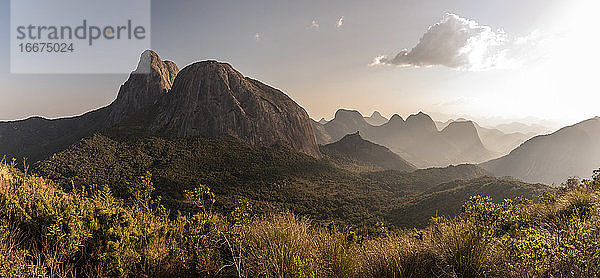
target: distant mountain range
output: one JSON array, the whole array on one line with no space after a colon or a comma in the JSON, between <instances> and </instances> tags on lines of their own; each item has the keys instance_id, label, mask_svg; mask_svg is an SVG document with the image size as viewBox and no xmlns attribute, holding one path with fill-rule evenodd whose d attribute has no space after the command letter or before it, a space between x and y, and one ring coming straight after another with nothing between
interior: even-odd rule
<instances>
[{"instance_id":1,"label":"distant mountain range","mask_svg":"<svg viewBox=\"0 0 600 278\"><path fill-rule=\"evenodd\" d=\"M532 181L558 185L570 177L577 176L583 178L591 176L593 170L600 168L600 122L600 118L596 117L561 129L551 134L537 136L527 141L507 155L480 165L497 176L510 176L531 182Z\"/></svg>"},{"instance_id":2,"label":"distant mountain range","mask_svg":"<svg viewBox=\"0 0 600 278\"><path fill-rule=\"evenodd\" d=\"M474 123L482 142L486 147L497 155L504 155L508 153L536 134L530 133L526 134L518 132L510 133L506 133L501 131L497 129L487 128L482 127L478 124Z\"/></svg>"},{"instance_id":3,"label":"distant mountain range","mask_svg":"<svg viewBox=\"0 0 600 278\"><path fill-rule=\"evenodd\" d=\"M539 135L540 134L546 134L552 132L552 129L542 125L536 124L528 124L517 122L514 122L506 124L500 124L494 127L494 128L499 130L505 133L519 133Z\"/></svg>"},{"instance_id":4,"label":"distant mountain range","mask_svg":"<svg viewBox=\"0 0 600 278\"><path fill-rule=\"evenodd\" d=\"M369 117L364 117L359 111L344 109L338 109L333 119L329 121L322 119L318 122L312 121L313 128L319 144L323 145L330 144L339 140L346 135L360 131L363 138L386 147L419 168L437 167L463 163L479 163L506 155L526 141L534 136L548 131L549 129L540 125L532 125L516 123L501 125L497 128L491 128L483 127L477 123L463 118L451 119L445 122L433 121L430 116L422 112L410 116L405 120L400 116L395 114L388 120L376 111ZM513 131L519 130L524 132Z\"/></svg>"},{"instance_id":5,"label":"distant mountain range","mask_svg":"<svg viewBox=\"0 0 600 278\"><path fill-rule=\"evenodd\" d=\"M370 141L387 147L400 156L420 168L433 167L443 167L454 164L469 163L479 163L493 158L495 154L484 146L479 137L475 125L471 122L451 122L447 127L440 131L436 127L435 122L427 115L422 112L408 117L405 121L400 115L395 115L387 122L378 126L373 126L357 111L340 109L335 113L335 118L323 125L313 121L313 126L319 144L326 144L337 141L346 135L360 131L362 137Z\"/></svg>"},{"instance_id":6,"label":"distant mountain range","mask_svg":"<svg viewBox=\"0 0 600 278\"><path fill-rule=\"evenodd\" d=\"M534 133L530 132L525 134L520 132L506 133L496 128L486 128L481 126L477 123L473 122L477 130L479 137L486 148L495 153L496 156L501 156L509 153L509 152L517 147L528 139L540 133ZM453 122L462 122L469 121L463 118L459 118L455 120L450 120L443 122L435 121L436 125L439 130L443 129Z\"/></svg>"}]
</instances>

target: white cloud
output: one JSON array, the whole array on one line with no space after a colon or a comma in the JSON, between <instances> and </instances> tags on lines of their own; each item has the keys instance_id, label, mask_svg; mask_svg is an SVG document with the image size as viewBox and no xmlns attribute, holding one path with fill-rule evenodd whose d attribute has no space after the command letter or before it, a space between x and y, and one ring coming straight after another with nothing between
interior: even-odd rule
<instances>
[{"instance_id":1,"label":"white cloud","mask_svg":"<svg viewBox=\"0 0 600 278\"><path fill-rule=\"evenodd\" d=\"M494 31L489 26L481 25L474 21L462 18L454 14L447 13L440 22L430 26L417 45L410 50L404 49L394 57L380 56L374 59L371 65L390 65L423 67L441 65L460 70L479 71L495 68L507 68L519 65L535 43L539 35L535 32L526 37L510 38L502 29Z\"/></svg>"},{"instance_id":2,"label":"white cloud","mask_svg":"<svg viewBox=\"0 0 600 278\"><path fill-rule=\"evenodd\" d=\"M337 28L341 28L343 26L344 22L344 16L341 16L337 22L336 26Z\"/></svg>"},{"instance_id":3,"label":"white cloud","mask_svg":"<svg viewBox=\"0 0 600 278\"><path fill-rule=\"evenodd\" d=\"M311 24L311 27L315 29L319 29L320 26L319 25L317 21L315 20L313 20Z\"/></svg>"}]
</instances>

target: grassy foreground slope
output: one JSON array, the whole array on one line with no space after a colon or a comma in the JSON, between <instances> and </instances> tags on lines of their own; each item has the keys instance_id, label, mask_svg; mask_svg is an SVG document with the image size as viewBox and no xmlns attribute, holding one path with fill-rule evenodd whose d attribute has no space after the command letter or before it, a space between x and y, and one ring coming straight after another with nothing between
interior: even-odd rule
<instances>
[{"instance_id":1,"label":"grassy foreground slope","mask_svg":"<svg viewBox=\"0 0 600 278\"><path fill-rule=\"evenodd\" d=\"M186 201L196 208L194 213L174 215L163 207L157 198L150 198L154 187L150 177L140 177L128 186L131 198L117 200L106 186L74 190L67 194L58 186L41 178L21 173L12 166L1 163L0 168L0 277L9 277L297 277L595 277L600 263L600 177L596 175L593 181L571 181L558 194L544 194L538 203L519 198L495 204L485 197L472 197L464 204L460 215L454 219L434 218L426 228L421 230L392 231L380 225L361 230L338 229L334 225L320 226L289 214L253 215L251 206L243 201L227 214L212 214L210 208L216 196L204 185L185 192Z\"/></svg>"},{"instance_id":2,"label":"grassy foreground slope","mask_svg":"<svg viewBox=\"0 0 600 278\"><path fill-rule=\"evenodd\" d=\"M159 138L113 139L101 134L83 140L66 150L35 166L36 173L56 181L69 190L74 182L75 186L108 185L118 197L128 197L127 183L148 172L152 173L157 195L163 196L164 205L173 210L187 211L190 207L184 201L184 192L199 184L209 185L219 197L214 208L219 211L231 210L239 198L246 198L261 211L270 210L276 211L289 210L298 215L307 216L316 221L334 221L348 225L372 225L378 222L404 227L425 226L429 218L436 215L436 211L422 206L413 201L427 199L436 191L440 201L434 207L446 216L455 216L465 198L475 194L491 195L497 201L518 196L533 198L545 190L544 186L487 178L486 182L441 184L457 180L469 180L486 176L486 172L477 166L465 165L419 170L410 173L394 170L371 172L359 172L341 168L331 159L320 160L294 151L284 146L255 148L239 142L198 138L177 139ZM462 193L458 190L452 190L451 186L468 188L468 192ZM419 213L396 212L416 209Z\"/></svg>"}]
</instances>

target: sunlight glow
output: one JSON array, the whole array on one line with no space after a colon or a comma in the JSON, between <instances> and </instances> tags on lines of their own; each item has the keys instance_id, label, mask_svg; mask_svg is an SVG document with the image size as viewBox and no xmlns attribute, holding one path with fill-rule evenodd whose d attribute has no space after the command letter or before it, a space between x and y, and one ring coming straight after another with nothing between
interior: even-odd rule
<instances>
[{"instance_id":1,"label":"sunlight glow","mask_svg":"<svg viewBox=\"0 0 600 278\"><path fill-rule=\"evenodd\" d=\"M573 123L584 118L590 118L600 113L592 114L600 99L597 71L600 60L600 40L595 29L597 21L596 14L600 9L600 2L588 0L581 0L569 3L569 7L564 8L563 18L555 18L552 29L545 31L538 46L538 53L542 56L529 65L526 65L515 71L515 76L502 88L495 88L496 92L488 95L489 98L481 101L487 102L487 107L494 106L490 109L503 114L531 114L541 118L545 118L560 121L565 124Z\"/></svg>"}]
</instances>

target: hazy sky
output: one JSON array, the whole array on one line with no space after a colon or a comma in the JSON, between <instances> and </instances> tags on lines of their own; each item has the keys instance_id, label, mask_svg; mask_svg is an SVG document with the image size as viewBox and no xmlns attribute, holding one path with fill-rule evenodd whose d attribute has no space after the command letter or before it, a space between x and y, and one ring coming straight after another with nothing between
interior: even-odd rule
<instances>
[{"instance_id":1,"label":"hazy sky","mask_svg":"<svg viewBox=\"0 0 600 278\"><path fill-rule=\"evenodd\" d=\"M404 116L421 110L433 114L468 115L475 118L517 118L534 117L568 124L598 115L600 99L596 68L600 61L595 15L600 5L591 0L560 1L556 0L492 0L338 1L171 1L152 1L152 48L164 59L174 60L181 68L197 60L214 59L228 62L241 72L283 90L305 108L314 119L331 118L337 108L354 108L366 115L377 109L387 116L397 113ZM127 75L10 75L9 46L10 0L0 0L0 120L14 120L39 115L52 118L79 114L109 104L116 96L119 87L126 79Z\"/></svg>"}]
</instances>

